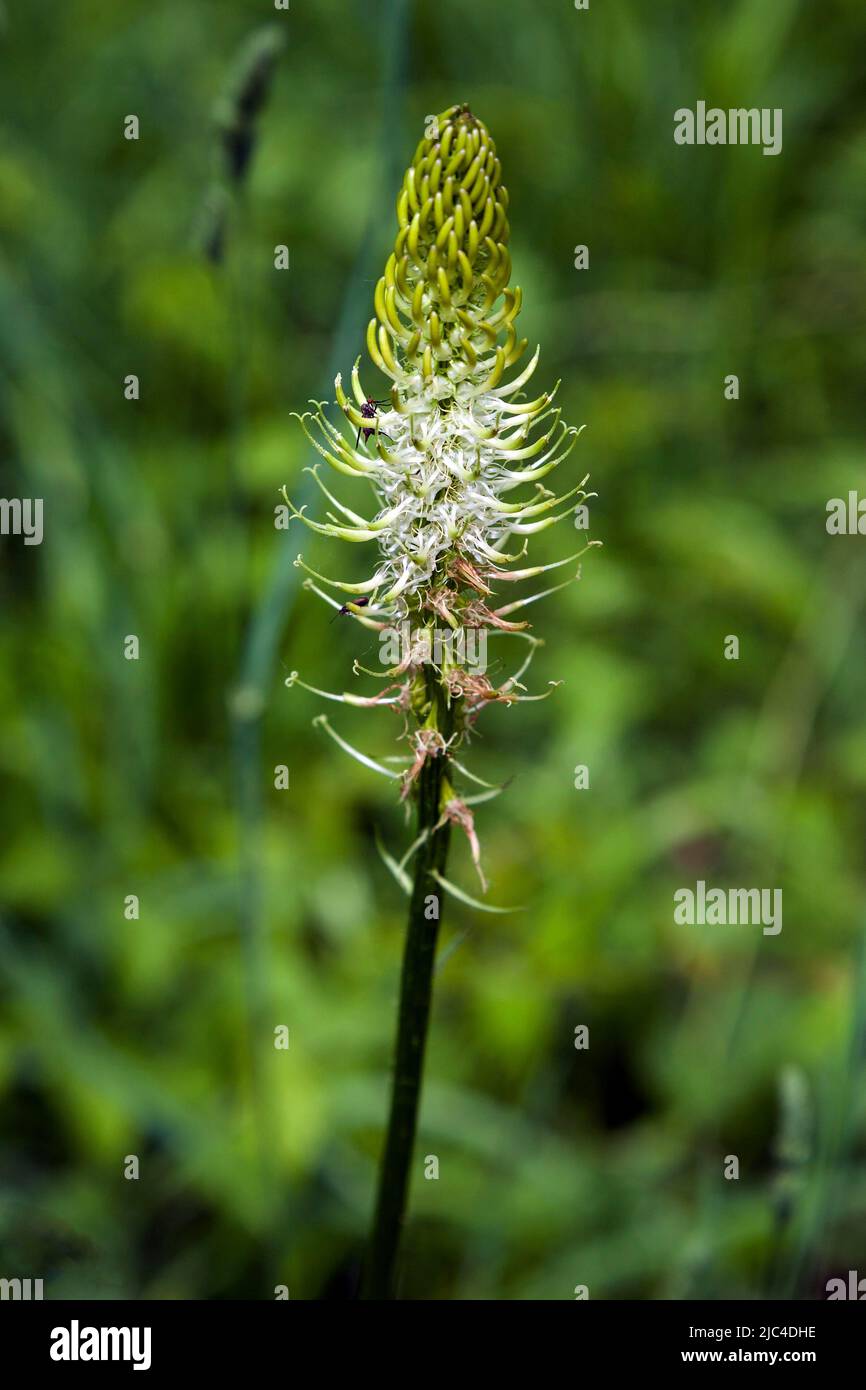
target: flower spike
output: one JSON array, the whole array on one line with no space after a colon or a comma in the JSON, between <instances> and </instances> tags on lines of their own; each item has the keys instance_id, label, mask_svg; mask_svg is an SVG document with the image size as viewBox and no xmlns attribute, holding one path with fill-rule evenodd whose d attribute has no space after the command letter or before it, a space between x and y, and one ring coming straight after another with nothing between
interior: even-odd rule
<instances>
[{"instance_id":1,"label":"flower spike","mask_svg":"<svg viewBox=\"0 0 866 1390\"><path fill-rule=\"evenodd\" d=\"M401 799L415 798L426 778L439 777L437 824L423 827L419 845L449 824L463 828L480 876L480 849L468 801L451 784L451 773L473 777L454 757L486 704L546 699L558 683L529 695L520 682L539 644L513 616L577 580L579 575L503 604L495 598L501 582L516 583L578 561L595 540L562 561L519 567L529 537L575 515L596 494L586 491L589 476L553 491L544 482L576 449L582 430L567 425L555 400L560 383L524 399L540 358L540 347L514 375L509 372L526 351L516 326L523 295L510 281L508 196L494 143L486 127L466 105L455 105L429 122L398 193L395 246L376 285L366 343L372 363L389 381L379 400L368 394L358 357L346 379L335 377L335 413L318 400L297 418L317 454L337 473L371 483L373 506L368 515L343 502L322 480L319 462L308 469L329 508L319 520L286 500L291 518L317 534L355 544L375 544L377 556L371 578L354 583L326 578L297 558L307 585L333 610L380 634L382 673L354 668L387 681L381 693L367 697L319 691L322 698L359 706L388 706L402 711L411 752L402 771L393 771L345 743L323 718L320 724L351 756L400 783ZM485 675L486 658L471 660L467 650L497 636L522 636L530 645L520 669L497 687ZM405 886L405 865L385 860L393 874ZM293 672L286 684L315 691ZM327 591L349 595L342 603Z\"/></svg>"}]
</instances>

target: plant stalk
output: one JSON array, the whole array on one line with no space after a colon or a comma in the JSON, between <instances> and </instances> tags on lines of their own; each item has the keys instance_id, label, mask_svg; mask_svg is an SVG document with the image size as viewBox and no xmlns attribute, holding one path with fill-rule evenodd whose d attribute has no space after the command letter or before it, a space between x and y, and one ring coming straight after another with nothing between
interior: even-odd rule
<instances>
[{"instance_id":1,"label":"plant stalk","mask_svg":"<svg viewBox=\"0 0 866 1390\"><path fill-rule=\"evenodd\" d=\"M367 1300L389 1300L395 1298L397 1257L407 1203L431 1005L434 967L440 919L424 915L431 895L436 898L439 917L444 893L430 871L445 872L450 832L448 823L438 829L442 785L448 758L444 753L425 760L418 778L418 834L429 833L417 852L402 966L389 1121L380 1169L377 1199L362 1282L361 1297ZM447 741L454 716L438 686L432 697L437 705L437 724Z\"/></svg>"}]
</instances>

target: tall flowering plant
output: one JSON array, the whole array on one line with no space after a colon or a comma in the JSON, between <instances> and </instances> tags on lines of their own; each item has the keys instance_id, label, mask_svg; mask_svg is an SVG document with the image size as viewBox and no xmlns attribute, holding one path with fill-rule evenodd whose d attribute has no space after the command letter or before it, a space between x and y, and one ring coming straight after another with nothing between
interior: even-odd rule
<instances>
[{"instance_id":1,"label":"tall flowering plant","mask_svg":"<svg viewBox=\"0 0 866 1390\"><path fill-rule=\"evenodd\" d=\"M514 614L580 576L503 604L495 596L500 588L576 562L591 544L553 564L525 566L528 537L570 516L588 497L585 478L558 497L543 482L569 456L581 432L563 423L551 389L527 401L524 390L538 363L539 349L517 375L508 375L528 347L515 328L522 292L511 284L507 192L490 132L466 105L457 105L428 123L397 198L397 237L377 288L366 344L374 366L392 383L387 399L367 395L355 362L349 394L336 378L337 420L331 419L320 402L298 418L316 452L335 472L370 485L372 513L363 517L331 493L316 466L310 471L331 508L320 522L286 500L293 515L314 531L350 543L375 543L378 554L368 578L356 583L332 580L295 561L308 574L305 584L334 609L389 640L390 659L383 671L354 670L386 680L381 692L368 696L317 691L292 673L288 681L345 704L396 707L404 714L404 758L376 761L347 744L321 715L317 721L351 756L400 783L402 797L417 807L417 836L399 862L382 849L384 861L411 901L403 964L390 1116L363 1288L367 1298L392 1298L420 1093L442 893L454 895L475 908L497 911L461 890L445 876L450 830L455 825L466 834L482 887L486 891L472 807L502 790L482 782L483 791L467 794L462 783L480 783L458 758L484 705L546 698L528 693L522 681L539 641ZM486 651L487 636L519 638L527 647L518 668L498 686L488 678L485 662L466 658Z\"/></svg>"}]
</instances>

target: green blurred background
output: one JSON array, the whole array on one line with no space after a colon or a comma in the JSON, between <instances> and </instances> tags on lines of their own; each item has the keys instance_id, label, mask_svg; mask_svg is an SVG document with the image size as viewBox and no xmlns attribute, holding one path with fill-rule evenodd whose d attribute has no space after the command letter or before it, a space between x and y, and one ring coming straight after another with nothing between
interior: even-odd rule
<instances>
[{"instance_id":1,"label":"green blurred background","mask_svg":"<svg viewBox=\"0 0 866 1390\"><path fill-rule=\"evenodd\" d=\"M289 411L326 396L362 349L373 289L394 236L394 197L427 115L466 100L492 130L510 192L514 280L524 288L523 333L543 345L538 390L561 377L566 419L588 426L567 468L599 490L582 581L531 611L542 648L529 683L566 682L548 702L488 710L468 757L477 774L513 785L476 815L493 902L526 904L515 916L484 917L454 902L447 909L402 1283L404 1298L570 1299L582 1283L594 1298L823 1297L826 1278L866 1265L866 985L864 865L866 541L826 535L825 502L866 485L863 449L866 300L866 95L854 56L866 43L862 0L685 3L453 0L272 6L263 0L74 0L65 5L4 4L0 147L2 495L45 498L45 543L2 537L2 1031L0 1035L0 1275L44 1278L46 1297L197 1298L352 1297L369 1212L385 1102L405 904L376 854L375 830L399 853L411 836L388 783L347 758L311 724L321 703L282 682L292 669L323 689L367 688L350 671L374 646L300 588L295 554L327 573L366 575L368 555L272 523L280 485L305 498L310 452ZM784 108L784 152L675 146L672 112L697 103ZM784 930L674 926L672 892L695 882L784 888ZM254 46L279 39L243 181L234 179L244 134L231 115ZM335 728L374 757L394 752L390 715L328 707ZM566 525L535 538L539 563L576 548ZM477 893L466 843L456 843L450 876ZM439 1156L440 1181L423 1180L424 1155ZM124 400L126 374L140 376L141 400ZM725 635L740 637L740 661L723 659ZM140 637L140 660L123 659L125 635ZM740 400L723 398L726 374L740 376ZM740 1180L724 1180L725 1155L740 1157ZM274 270L275 245L289 246L290 270ZM122 138L126 115L139 116L140 140ZM590 789L574 790L577 763L589 765ZM577 1025L590 1026L590 1050L574 1050ZM590 269L574 269L575 245L589 246ZM289 767L290 790L274 789L275 765ZM272 1045L279 1024L291 1029L288 1052ZM139 920L124 917L126 895L140 896Z\"/></svg>"}]
</instances>

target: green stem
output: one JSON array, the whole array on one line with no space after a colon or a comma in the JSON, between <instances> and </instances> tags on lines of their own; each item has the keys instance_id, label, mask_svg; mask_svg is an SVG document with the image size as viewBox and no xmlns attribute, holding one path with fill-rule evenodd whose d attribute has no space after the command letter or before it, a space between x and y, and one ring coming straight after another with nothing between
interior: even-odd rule
<instances>
[{"instance_id":1,"label":"green stem","mask_svg":"<svg viewBox=\"0 0 866 1390\"><path fill-rule=\"evenodd\" d=\"M444 873L448 849L450 825L435 829L440 816L440 797L448 759L444 754L426 759L418 777L418 833L430 832L416 853L415 872L403 959L389 1121L379 1176L378 1194L360 1296L368 1300L386 1300L395 1298L396 1262L408 1195L411 1162L415 1138L432 996L432 988L439 921L425 912L431 895L437 899L437 912L441 912L442 890L431 872ZM447 741L454 716L438 686L433 695L437 726Z\"/></svg>"}]
</instances>

